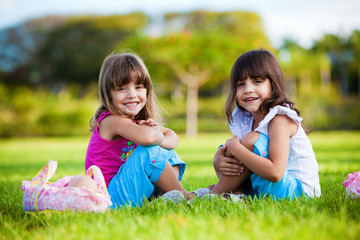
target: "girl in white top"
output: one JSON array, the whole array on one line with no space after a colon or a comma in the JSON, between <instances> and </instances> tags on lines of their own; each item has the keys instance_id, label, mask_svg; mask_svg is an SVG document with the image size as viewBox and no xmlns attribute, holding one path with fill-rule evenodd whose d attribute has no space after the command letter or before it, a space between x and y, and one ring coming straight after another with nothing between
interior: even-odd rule
<instances>
[{"instance_id":1,"label":"girl in white top","mask_svg":"<svg viewBox=\"0 0 360 240\"><path fill-rule=\"evenodd\" d=\"M261 196L271 196L275 198L293 198L304 194L309 197L319 197L321 193L318 172L319 167L311 144L306 134L299 111L294 107L294 103L287 98L284 77L279 63L274 55L267 50L253 50L243 54L235 61L231 73L231 91L225 107L230 129L235 136L228 140L217 152L214 158L214 167L219 177L219 181L212 190L215 194L230 193L243 193ZM251 182L250 188L245 188L249 178ZM233 111L235 104L237 108Z\"/></svg>"}]
</instances>

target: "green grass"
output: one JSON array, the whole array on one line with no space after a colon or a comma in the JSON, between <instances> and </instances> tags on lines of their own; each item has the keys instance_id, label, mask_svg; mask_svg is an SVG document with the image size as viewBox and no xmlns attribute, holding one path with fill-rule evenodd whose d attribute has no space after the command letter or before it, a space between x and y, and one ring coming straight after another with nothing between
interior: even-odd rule
<instances>
[{"instance_id":1,"label":"green grass","mask_svg":"<svg viewBox=\"0 0 360 240\"><path fill-rule=\"evenodd\" d=\"M182 203L177 205L158 201L146 203L140 208L128 208L104 213L58 212L54 211L38 212L22 212L22 193L20 186L22 180L30 180L49 159L58 160L58 170L51 181L55 180L67 175L82 174L88 138L30 138L0 140L0 239L154 239L360 239L360 201L349 199L342 184L348 173L360 170L360 132L313 132L310 136L320 167L320 178L322 189L322 196L317 199L305 199L274 201L268 198L250 200L246 205L227 201L201 199L190 204ZM212 166L212 158L219 144L223 143L231 135L227 134L202 134L196 139L187 139L182 135L177 151L182 159L187 162L187 169L182 182L186 189L190 190L216 183L216 176Z\"/></svg>"}]
</instances>

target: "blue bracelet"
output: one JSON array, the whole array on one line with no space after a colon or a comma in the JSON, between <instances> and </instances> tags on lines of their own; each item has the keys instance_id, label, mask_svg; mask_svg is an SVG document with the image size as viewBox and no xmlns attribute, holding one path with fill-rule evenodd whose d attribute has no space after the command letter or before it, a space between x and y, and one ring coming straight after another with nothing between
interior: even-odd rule
<instances>
[{"instance_id":1,"label":"blue bracelet","mask_svg":"<svg viewBox=\"0 0 360 240\"><path fill-rule=\"evenodd\" d=\"M225 145L221 144L218 148L219 149L223 146Z\"/></svg>"}]
</instances>

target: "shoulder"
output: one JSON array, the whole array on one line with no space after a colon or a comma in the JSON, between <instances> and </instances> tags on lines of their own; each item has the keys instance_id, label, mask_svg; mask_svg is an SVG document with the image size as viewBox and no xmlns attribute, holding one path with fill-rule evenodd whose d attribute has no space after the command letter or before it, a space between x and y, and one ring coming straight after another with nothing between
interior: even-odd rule
<instances>
[{"instance_id":1,"label":"shoulder","mask_svg":"<svg viewBox=\"0 0 360 240\"><path fill-rule=\"evenodd\" d=\"M135 124L133 120L129 118L124 116L113 115L109 115L101 121L100 124L104 126L109 125L111 125L113 127L120 125L121 126L125 126L129 124L133 125L134 124Z\"/></svg>"},{"instance_id":2,"label":"shoulder","mask_svg":"<svg viewBox=\"0 0 360 240\"><path fill-rule=\"evenodd\" d=\"M126 129L130 129L133 125L136 125L131 119L123 116L113 115L109 115L100 122L99 127L99 132L102 137L108 140L113 140L117 139L122 136L122 134Z\"/></svg>"},{"instance_id":3,"label":"shoulder","mask_svg":"<svg viewBox=\"0 0 360 240\"><path fill-rule=\"evenodd\" d=\"M278 115L282 115L286 116L291 119L298 123L298 124L302 124L301 123L303 119L297 115L297 113L293 110L288 107L278 105L271 109L270 110L268 114L269 115L274 117Z\"/></svg>"},{"instance_id":4,"label":"shoulder","mask_svg":"<svg viewBox=\"0 0 360 240\"><path fill-rule=\"evenodd\" d=\"M285 124L294 125L292 124L296 125L295 121L291 118L286 115L284 115L278 114L274 116L270 122L270 125L278 125Z\"/></svg>"},{"instance_id":5,"label":"shoulder","mask_svg":"<svg viewBox=\"0 0 360 240\"><path fill-rule=\"evenodd\" d=\"M282 131L289 134L289 138L293 137L296 133L298 129L298 125L295 120L286 115L276 114L272 119L269 124L269 132L273 132L275 131L277 132Z\"/></svg>"},{"instance_id":6,"label":"shoulder","mask_svg":"<svg viewBox=\"0 0 360 240\"><path fill-rule=\"evenodd\" d=\"M281 106L280 107L279 105L272 108L270 110L263 120L259 123L259 127L256 130L260 131L265 128L267 128L267 126L275 117L280 115L288 117L288 118L293 120L298 126L301 126L301 123L303 119L297 115L297 113L293 110L287 107Z\"/></svg>"}]
</instances>

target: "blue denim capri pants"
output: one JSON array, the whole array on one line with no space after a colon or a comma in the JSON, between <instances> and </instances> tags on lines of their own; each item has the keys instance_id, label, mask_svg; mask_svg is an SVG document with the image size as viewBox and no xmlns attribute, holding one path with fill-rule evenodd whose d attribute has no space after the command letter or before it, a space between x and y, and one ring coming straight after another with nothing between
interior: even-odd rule
<instances>
[{"instance_id":1,"label":"blue denim capri pants","mask_svg":"<svg viewBox=\"0 0 360 240\"><path fill-rule=\"evenodd\" d=\"M291 198L298 197L304 194L302 185L300 181L293 176L289 174L288 170L285 170L284 175L280 181L276 183L272 182L260 177L254 173L251 173L250 177L251 181L251 185L252 189L250 190L249 194L253 196L255 195L259 197L271 196L275 199ZM268 136L260 132L260 136L254 144L254 148L253 152L258 155L263 157L268 158L268 154L269 140Z\"/></svg>"},{"instance_id":2,"label":"blue denim capri pants","mask_svg":"<svg viewBox=\"0 0 360 240\"><path fill-rule=\"evenodd\" d=\"M126 161L126 163L121 166L117 174L113 177L108 186L108 192L111 197L112 204L111 208L120 208L125 205L136 206L141 206L146 199L150 198L154 191L156 186L155 185L165 167L167 160L172 166L179 165L179 181L181 180L185 170L186 164L180 158L174 150L170 150L164 149L157 145L148 147L139 145Z\"/></svg>"}]
</instances>

